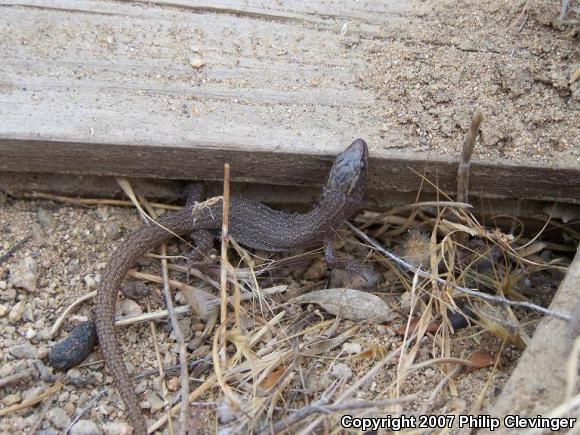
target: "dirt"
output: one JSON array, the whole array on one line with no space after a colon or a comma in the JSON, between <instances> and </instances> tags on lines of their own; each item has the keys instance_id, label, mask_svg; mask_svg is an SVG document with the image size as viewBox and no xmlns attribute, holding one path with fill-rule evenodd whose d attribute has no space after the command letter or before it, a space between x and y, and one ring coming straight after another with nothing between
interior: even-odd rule
<instances>
[{"instance_id":1,"label":"dirt","mask_svg":"<svg viewBox=\"0 0 580 435\"><path fill-rule=\"evenodd\" d=\"M133 209L115 207L84 208L67 206L48 201L27 201L7 199L0 209L1 252L5 253L21 239L31 238L0 267L0 346L2 357L1 379L37 364L54 376L58 374L48 367L47 353L54 343L81 321L93 318L93 304L89 300L68 316L56 337L50 337L50 329L63 310L79 297L95 289L101 279L104 265L113 248L142 223ZM386 324L368 325L343 320L325 330L308 332L300 342L313 346L306 349L301 372L303 377L295 388L306 387L308 392L305 396L286 391L287 409L298 409L318 397L333 380L353 382L361 378L384 356L401 344L407 317L403 315ZM437 413L469 412L475 414L484 410L499 393L521 355L522 348L512 344L503 345L500 339L488 333L481 334L479 326L471 326L450 337L451 356L466 359L476 351L488 353L493 360L501 352L501 364L498 370L488 367L458 376L448 393L438 395L430 411ZM117 394L98 351L92 353L82 366L68 370L65 384L52 400L41 427L45 430L63 431L79 410L89 407L82 417L83 424L94 424L112 433L127 429ZM139 324L122 328L120 339L130 372L138 375L157 367L149 325ZM434 365L410 375L400 383L400 395L417 394L418 398L406 410L420 412L435 387L442 380L440 366ZM326 271L319 259L310 260L288 273L280 273L271 285L289 284L288 294L304 292L304 287L323 288ZM140 400L149 423L162 416L161 392L157 376L149 376L137 382ZM24 381L3 389L1 402L6 406L31 398L53 385L55 378L47 376L32 382ZM356 399L373 400L379 394L391 394L397 379L396 359L370 383L357 391ZM206 358L211 349L212 337L200 338L205 323L194 317L183 319L182 324L193 358ZM218 388L195 401L201 408L199 417L207 429L201 433L212 433L217 418L224 418ZM31 406L22 411L16 411L2 419L2 431L28 431L40 416L40 406ZM156 335L163 364L167 368L177 363L176 345L166 321L158 322ZM376 288L387 303L394 307L402 305L404 290L391 272L384 270ZM285 308L296 320L307 319L315 324L324 318L333 319L318 306L294 306ZM354 327L361 329L341 346L317 357L315 352L319 344ZM423 362L438 356L439 339L429 335L422 339L415 362ZM250 330L262 316L267 321L273 317L254 303L246 303L244 321ZM154 290L153 296L139 302L140 310L147 311L163 308L159 285L150 285ZM545 304L558 286L558 279L543 279L540 303ZM528 312L523 319L525 334L531 335L539 317ZM141 270L159 274L157 262L140 261ZM185 244L172 243L168 252L172 255L184 254ZM175 395L179 384L176 374L169 374L167 383ZM207 369L193 375L196 385L212 373ZM356 247L348 249L350 255L364 257L367 251ZM267 334L260 346L266 346L275 336ZM32 353L21 355L16 352L24 347ZM174 274L174 278L183 280L183 274ZM413 252L418 251L414 239Z\"/></svg>"},{"instance_id":2,"label":"dirt","mask_svg":"<svg viewBox=\"0 0 580 435\"><path fill-rule=\"evenodd\" d=\"M579 26L559 24L556 20L560 12L561 1L466 2L428 0L414 3L407 20L395 23L388 35L388 48L369 48L367 72L360 78L360 86L378 93L384 112L382 130L387 136L390 131L405 128L413 148L457 156L472 115L477 109L486 116L482 126L482 143L476 147L475 158L486 159L532 160L539 162L567 162L576 168L580 163L580 79L571 80L580 68ZM573 3L570 15L578 19L580 7ZM529 6L528 13L521 15L527 2Z\"/></svg>"}]
</instances>

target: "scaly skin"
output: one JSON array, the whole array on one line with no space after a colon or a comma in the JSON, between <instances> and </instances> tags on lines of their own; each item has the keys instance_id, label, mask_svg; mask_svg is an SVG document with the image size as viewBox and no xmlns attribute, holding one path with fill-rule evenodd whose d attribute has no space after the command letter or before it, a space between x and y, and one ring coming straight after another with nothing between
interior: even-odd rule
<instances>
[{"instance_id":1,"label":"scaly skin","mask_svg":"<svg viewBox=\"0 0 580 435\"><path fill-rule=\"evenodd\" d=\"M353 271L358 271L357 265L349 260L335 258L332 249L332 242L338 229L356 210L360 204L364 191L366 181L368 150L365 141L358 139L336 158L327 183L317 205L309 212L302 214L293 214L271 209L262 204L248 200L232 198L230 203L229 234L239 243L247 247L276 252L308 247L324 242L327 265ZM96 321L99 343L107 366L126 407L126 412L137 435L147 434L146 423L140 409L132 383L123 361L121 351L115 337L113 324L117 294L128 271L139 258L162 243L174 237L172 233L182 236L188 233L209 231L219 236L222 222L222 203L218 202L210 206L193 210L191 206L161 218L157 222L170 232L157 225L148 225L133 233L111 256L106 266L97 295L97 310Z\"/></svg>"}]
</instances>

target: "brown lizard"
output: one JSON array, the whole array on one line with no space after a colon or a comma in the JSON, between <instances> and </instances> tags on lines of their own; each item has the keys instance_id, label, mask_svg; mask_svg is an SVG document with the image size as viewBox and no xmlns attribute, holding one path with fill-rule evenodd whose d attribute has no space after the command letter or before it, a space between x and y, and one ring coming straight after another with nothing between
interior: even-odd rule
<instances>
[{"instance_id":1,"label":"brown lizard","mask_svg":"<svg viewBox=\"0 0 580 435\"><path fill-rule=\"evenodd\" d=\"M358 139L337 157L317 205L308 212L301 214L274 210L260 203L233 197L230 202L229 233L234 240L247 247L275 252L309 247L323 242L325 249L325 258L329 266L344 269L349 272L361 272L360 266L348 259L335 258L332 245L337 230L360 206L366 183L368 148L363 139ZM182 210L162 217L158 221L160 225L147 225L130 235L114 252L107 263L97 295L97 308L96 323L99 342L106 364L114 379L115 384L125 404L127 414L137 435L147 434L146 425L130 378L123 361L121 351L115 337L113 324L117 294L126 275L137 259L160 244L167 241L176 235L180 236L190 232L201 234L209 231L219 236L222 223L223 202L219 201L210 206L193 208L191 203Z\"/></svg>"}]
</instances>

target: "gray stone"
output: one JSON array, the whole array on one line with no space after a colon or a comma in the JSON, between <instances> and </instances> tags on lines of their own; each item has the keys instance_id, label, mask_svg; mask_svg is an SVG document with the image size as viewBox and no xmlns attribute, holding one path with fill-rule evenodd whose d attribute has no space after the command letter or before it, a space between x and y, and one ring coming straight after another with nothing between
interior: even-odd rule
<instances>
[{"instance_id":1,"label":"gray stone","mask_svg":"<svg viewBox=\"0 0 580 435\"><path fill-rule=\"evenodd\" d=\"M15 267L11 269L10 282L16 287L25 289L29 291L36 291L37 273L37 265L35 260L30 255L21 260Z\"/></svg>"},{"instance_id":2,"label":"gray stone","mask_svg":"<svg viewBox=\"0 0 580 435\"><path fill-rule=\"evenodd\" d=\"M128 423L124 422L114 421L116 422L111 422L105 423L102 427L105 435L129 435L133 434L133 429Z\"/></svg>"},{"instance_id":3,"label":"gray stone","mask_svg":"<svg viewBox=\"0 0 580 435\"><path fill-rule=\"evenodd\" d=\"M70 435L100 435L101 432L98 427L96 423L90 420L80 420L73 425L70 431Z\"/></svg>"},{"instance_id":4,"label":"gray stone","mask_svg":"<svg viewBox=\"0 0 580 435\"><path fill-rule=\"evenodd\" d=\"M23 358L27 358L31 359L36 357L37 351L36 347L28 343L23 343L25 344L20 344L14 345L8 348L9 354L16 358L22 359Z\"/></svg>"},{"instance_id":5,"label":"gray stone","mask_svg":"<svg viewBox=\"0 0 580 435\"><path fill-rule=\"evenodd\" d=\"M58 407L54 407L49 410L46 415L48 419L56 429L66 429L71 421L70 417L67 414L64 409Z\"/></svg>"}]
</instances>

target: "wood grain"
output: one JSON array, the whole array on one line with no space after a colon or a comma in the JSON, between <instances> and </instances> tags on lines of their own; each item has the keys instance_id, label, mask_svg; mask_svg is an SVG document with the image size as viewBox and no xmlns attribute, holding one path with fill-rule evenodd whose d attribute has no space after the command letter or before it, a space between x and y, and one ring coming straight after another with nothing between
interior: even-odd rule
<instances>
[{"instance_id":1,"label":"wood grain","mask_svg":"<svg viewBox=\"0 0 580 435\"><path fill-rule=\"evenodd\" d=\"M500 395L492 406L489 412L491 416L503 419L506 415L517 415L524 417L548 416L552 410L566 401L566 390L568 375L566 371L568 360L571 356L571 351L578 332L572 331L568 322L553 318L544 318L537 327L533 337ZM576 255L550 306L551 309L577 316L577 311L580 306L580 294L578 290L578 283L580 279L580 249ZM507 429L503 426L493 432L484 429L481 433L495 433L506 434L513 433L513 429Z\"/></svg>"},{"instance_id":2,"label":"wood grain","mask_svg":"<svg viewBox=\"0 0 580 435\"><path fill-rule=\"evenodd\" d=\"M446 192L455 192L455 161L423 153L400 152L412 141L407 131L380 129L387 102L381 101L358 81L370 50L386 46L405 16L405 1L356 0L311 2L245 1L234 0L204 1L166 0L146 1L56 0L0 0L0 171L126 176L142 178L220 179L224 161L232 164L232 181L304 186L322 185L333 157L358 136L366 139L371 149L371 190L413 192L420 188L421 178L409 168L426 175ZM580 170L574 162L559 162L550 168L524 163L473 162L470 187L473 195L580 202Z\"/></svg>"}]
</instances>

